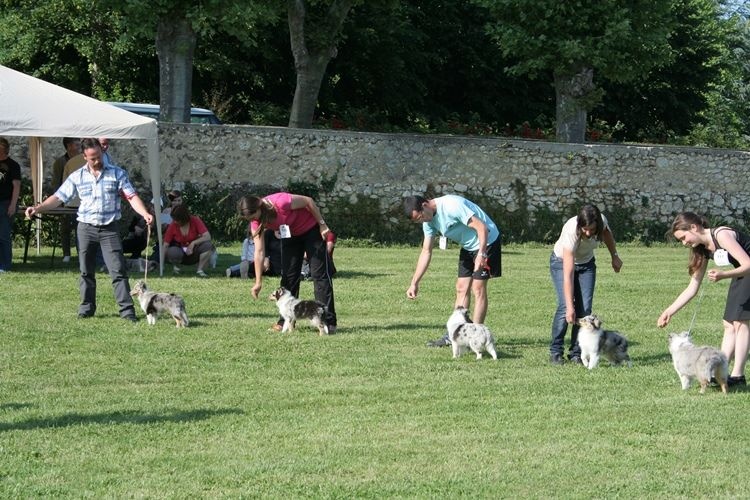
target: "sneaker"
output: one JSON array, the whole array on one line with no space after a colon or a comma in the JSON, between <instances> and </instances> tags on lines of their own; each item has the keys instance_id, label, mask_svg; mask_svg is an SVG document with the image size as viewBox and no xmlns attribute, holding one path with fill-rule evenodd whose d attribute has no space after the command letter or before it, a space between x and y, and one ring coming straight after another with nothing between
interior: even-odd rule
<instances>
[{"instance_id":1,"label":"sneaker","mask_svg":"<svg viewBox=\"0 0 750 500\"><path fill-rule=\"evenodd\" d=\"M128 315L122 317L123 320L128 321L134 323L138 322L138 318L134 315Z\"/></svg>"},{"instance_id":2,"label":"sneaker","mask_svg":"<svg viewBox=\"0 0 750 500\"><path fill-rule=\"evenodd\" d=\"M93 314L79 313L77 317L79 319L87 319L93 317Z\"/></svg>"},{"instance_id":3,"label":"sneaker","mask_svg":"<svg viewBox=\"0 0 750 500\"><path fill-rule=\"evenodd\" d=\"M0 274L8 272L4 269L0 269Z\"/></svg>"},{"instance_id":4,"label":"sneaker","mask_svg":"<svg viewBox=\"0 0 750 500\"><path fill-rule=\"evenodd\" d=\"M437 347L435 348L449 346L451 345L451 343L448 337L448 336L447 332L444 336L438 339L430 341L428 341L426 345L429 347Z\"/></svg>"},{"instance_id":5,"label":"sneaker","mask_svg":"<svg viewBox=\"0 0 750 500\"><path fill-rule=\"evenodd\" d=\"M727 381L727 385L731 387L732 386L745 386L746 384L746 379L744 375L740 376L732 376L728 377Z\"/></svg>"},{"instance_id":6,"label":"sneaker","mask_svg":"<svg viewBox=\"0 0 750 500\"><path fill-rule=\"evenodd\" d=\"M174 265L173 268L173 273L176 274L180 274L180 268L178 266Z\"/></svg>"},{"instance_id":7,"label":"sneaker","mask_svg":"<svg viewBox=\"0 0 750 500\"><path fill-rule=\"evenodd\" d=\"M232 274L231 268L227 268L226 271L226 276L227 278L231 278L231 274Z\"/></svg>"},{"instance_id":8,"label":"sneaker","mask_svg":"<svg viewBox=\"0 0 750 500\"><path fill-rule=\"evenodd\" d=\"M197 270L196 275L199 277L203 278L207 278L209 276L202 270Z\"/></svg>"},{"instance_id":9,"label":"sneaker","mask_svg":"<svg viewBox=\"0 0 750 500\"><path fill-rule=\"evenodd\" d=\"M550 356L549 360L551 364L556 365L563 365L564 361L562 355L559 353L551 353Z\"/></svg>"},{"instance_id":10,"label":"sneaker","mask_svg":"<svg viewBox=\"0 0 750 500\"><path fill-rule=\"evenodd\" d=\"M69 263L71 259L71 257L69 256L65 256L62 258L62 262L65 263Z\"/></svg>"}]
</instances>

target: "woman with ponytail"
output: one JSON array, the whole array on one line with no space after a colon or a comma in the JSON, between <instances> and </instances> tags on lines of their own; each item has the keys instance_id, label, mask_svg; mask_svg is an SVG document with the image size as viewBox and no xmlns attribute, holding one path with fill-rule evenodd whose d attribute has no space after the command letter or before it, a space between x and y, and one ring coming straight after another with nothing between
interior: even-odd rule
<instances>
[{"instance_id":1,"label":"woman with ponytail","mask_svg":"<svg viewBox=\"0 0 750 500\"><path fill-rule=\"evenodd\" d=\"M311 276L314 282L314 298L326 306L329 333L335 332L337 323L334 301L331 270L328 264L325 237L330 231L313 199L307 196L278 192L262 198L254 196L243 196L237 204L238 215L250 222L250 228L255 246L254 264L255 268L255 283L251 291L253 297L257 299L262 287L263 263L266 251L263 235L266 229L271 229L278 233L281 239L281 285L298 298L303 260L305 253L309 258ZM272 328L280 332L283 319Z\"/></svg>"},{"instance_id":2,"label":"woman with ponytail","mask_svg":"<svg viewBox=\"0 0 750 500\"><path fill-rule=\"evenodd\" d=\"M734 363L728 385L745 385L744 368L747 360L750 335L750 236L725 226L711 228L707 219L692 212L683 212L676 217L672 225L672 232L675 238L684 245L691 248L688 271L691 278L687 287L659 317L657 323L659 327L665 327L673 316L696 295L706 272L709 260L713 260L719 266L732 266L732 270L712 269L708 271L708 278L712 283L731 277L723 320L724 332L721 350L730 360L734 355Z\"/></svg>"}]
</instances>

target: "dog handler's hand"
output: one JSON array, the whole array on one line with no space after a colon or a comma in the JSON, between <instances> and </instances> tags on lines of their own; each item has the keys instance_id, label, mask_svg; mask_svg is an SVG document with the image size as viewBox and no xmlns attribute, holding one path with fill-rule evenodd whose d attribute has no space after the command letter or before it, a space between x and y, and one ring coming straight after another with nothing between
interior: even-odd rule
<instances>
[{"instance_id":1,"label":"dog handler's hand","mask_svg":"<svg viewBox=\"0 0 750 500\"><path fill-rule=\"evenodd\" d=\"M661 328L666 327L669 322L671 318L671 314L670 314L665 310L660 316L657 321L657 326Z\"/></svg>"},{"instance_id":2,"label":"dog handler's hand","mask_svg":"<svg viewBox=\"0 0 750 500\"><path fill-rule=\"evenodd\" d=\"M710 282L716 282L724 278L723 273L723 272L717 269L712 269L708 271L708 278Z\"/></svg>"},{"instance_id":3,"label":"dog handler's hand","mask_svg":"<svg viewBox=\"0 0 750 500\"><path fill-rule=\"evenodd\" d=\"M251 293L254 299L258 299L259 295L260 292L262 288L262 284L261 283L257 283L251 288Z\"/></svg>"},{"instance_id":4,"label":"dog handler's hand","mask_svg":"<svg viewBox=\"0 0 750 500\"><path fill-rule=\"evenodd\" d=\"M406 293L407 297L410 299L416 299L416 298L418 294L418 285L412 284L408 289Z\"/></svg>"},{"instance_id":5,"label":"dog handler's hand","mask_svg":"<svg viewBox=\"0 0 750 500\"><path fill-rule=\"evenodd\" d=\"M621 259L618 255L615 254L612 258L611 262L613 270L617 273L619 273L623 263Z\"/></svg>"},{"instance_id":6,"label":"dog handler's hand","mask_svg":"<svg viewBox=\"0 0 750 500\"><path fill-rule=\"evenodd\" d=\"M566 322L569 324L574 324L576 320L575 310L573 309L568 308L567 310L566 308Z\"/></svg>"}]
</instances>

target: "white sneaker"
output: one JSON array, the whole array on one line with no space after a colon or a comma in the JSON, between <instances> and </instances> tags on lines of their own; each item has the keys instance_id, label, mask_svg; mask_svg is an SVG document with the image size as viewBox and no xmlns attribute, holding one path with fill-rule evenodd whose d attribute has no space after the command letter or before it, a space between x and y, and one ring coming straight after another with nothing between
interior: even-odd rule
<instances>
[{"instance_id":1,"label":"white sneaker","mask_svg":"<svg viewBox=\"0 0 750 500\"><path fill-rule=\"evenodd\" d=\"M198 270L196 273L197 276L202 278L206 278L209 276L202 270Z\"/></svg>"},{"instance_id":2,"label":"white sneaker","mask_svg":"<svg viewBox=\"0 0 750 500\"><path fill-rule=\"evenodd\" d=\"M173 268L173 273L176 274L180 274L180 268L178 266L174 265Z\"/></svg>"},{"instance_id":3,"label":"white sneaker","mask_svg":"<svg viewBox=\"0 0 750 500\"><path fill-rule=\"evenodd\" d=\"M62 258L62 262L65 263L69 263L71 259L71 257L69 256L65 256Z\"/></svg>"},{"instance_id":4,"label":"white sneaker","mask_svg":"<svg viewBox=\"0 0 750 500\"><path fill-rule=\"evenodd\" d=\"M230 278L231 276L231 268L227 268L226 270L226 274L227 278Z\"/></svg>"},{"instance_id":5,"label":"white sneaker","mask_svg":"<svg viewBox=\"0 0 750 500\"><path fill-rule=\"evenodd\" d=\"M2 269L0 269L0 274L8 272L6 270Z\"/></svg>"}]
</instances>

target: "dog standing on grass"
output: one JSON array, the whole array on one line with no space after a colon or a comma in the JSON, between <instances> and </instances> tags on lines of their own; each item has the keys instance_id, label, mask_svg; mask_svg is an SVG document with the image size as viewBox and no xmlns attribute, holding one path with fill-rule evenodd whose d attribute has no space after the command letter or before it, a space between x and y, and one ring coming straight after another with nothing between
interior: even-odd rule
<instances>
[{"instance_id":1,"label":"dog standing on grass","mask_svg":"<svg viewBox=\"0 0 750 500\"><path fill-rule=\"evenodd\" d=\"M130 295L137 297L140 305L147 318L148 325L154 325L159 314L166 312L176 321L176 327L187 327L189 323L184 301L181 296L170 293L160 293L149 291L144 281L139 280L132 289Z\"/></svg>"},{"instance_id":2,"label":"dog standing on grass","mask_svg":"<svg viewBox=\"0 0 750 500\"><path fill-rule=\"evenodd\" d=\"M627 361L627 366L632 366L630 358L628 354L628 343L626 338L617 332L613 331L605 330L601 328L602 323L598 316L592 314L578 320L578 324L580 327L578 334L578 340L581 350L581 359L584 365L590 370L597 366L600 358L603 354L612 365L619 365Z\"/></svg>"},{"instance_id":3,"label":"dog standing on grass","mask_svg":"<svg viewBox=\"0 0 750 500\"><path fill-rule=\"evenodd\" d=\"M727 394L728 362L727 358L720 350L707 346L698 347L693 344L689 332L685 332L669 334L668 339L669 350L673 360L673 365L680 379L683 390L687 390L693 378L697 378L701 386L700 393L703 394L713 376L720 386L723 393Z\"/></svg>"},{"instance_id":4,"label":"dog standing on grass","mask_svg":"<svg viewBox=\"0 0 750 500\"><path fill-rule=\"evenodd\" d=\"M481 359L483 350L488 352L494 360L497 360L497 354L495 348L495 342L491 332L485 325L472 323L468 317L468 310L463 307L457 307L450 316L447 322L447 328L453 352L453 359L458 358L468 347L476 354L477 360Z\"/></svg>"},{"instance_id":5,"label":"dog standing on grass","mask_svg":"<svg viewBox=\"0 0 750 500\"><path fill-rule=\"evenodd\" d=\"M285 321L281 332L294 331L297 319L309 319L314 326L318 328L320 336L329 334L328 327L325 320L326 312L326 306L320 302L312 300L301 300L293 296L291 292L282 286L271 294L270 299L276 302L280 314Z\"/></svg>"}]
</instances>

